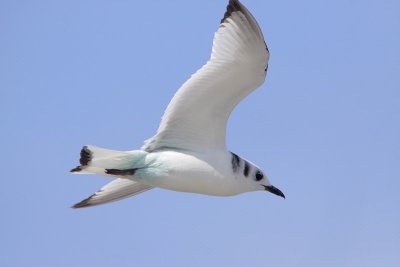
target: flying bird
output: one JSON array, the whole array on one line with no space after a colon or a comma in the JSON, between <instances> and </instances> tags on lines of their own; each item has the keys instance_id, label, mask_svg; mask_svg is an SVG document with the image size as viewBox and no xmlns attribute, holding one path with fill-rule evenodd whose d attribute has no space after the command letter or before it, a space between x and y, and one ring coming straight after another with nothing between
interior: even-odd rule
<instances>
[{"instance_id":1,"label":"flying bird","mask_svg":"<svg viewBox=\"0 0 400 267\"><path fill-rule=\"evenodd\" d=\"M87 207L106 203L135 195L156 187L178 191L220 196L229 196L252 191L265 190L284 198L284 194L277 188L273 186L261 169L249 161L226 149L226 128L229 115L239 102L264 82L268 68L269 52L259 25L251 13L237 0L230 0L226 11L214 36L211 56L207 63L195 73L181 86L172 99L166 109L156 134L145 142L141 149L130 151L116 151L88 145L83 147L80 153L80 165L70 171L74 174L96 174L110 177L114 179L89 197L74 205L73 208Z\"/></svg>"}]
</instances>

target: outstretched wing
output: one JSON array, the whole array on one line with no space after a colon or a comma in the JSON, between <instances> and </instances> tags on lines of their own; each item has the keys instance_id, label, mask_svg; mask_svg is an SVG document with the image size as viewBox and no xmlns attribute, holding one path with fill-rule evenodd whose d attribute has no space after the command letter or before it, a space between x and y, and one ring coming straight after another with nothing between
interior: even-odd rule
<instances>
[{"instance_id":1,"label":"outstretched wing","mask_svg":"<svg viewBox=\"0 0 400 267\"><path fill-rule=\"evenodd\" d=\"M88 207L107 203L115 201L138 194L153 188L153 187L141 184L131 180L122 178L117 178L100 189L95 193L89 197L76 204L71 207L76 208Z\"/></svg>"},{"instance_id":2,"label":"outstretched wing","mask_svg":"<svg viewBox=\"0 0 400 267\"><path fill-rule=\"evenodd\" d=\"M169 104L164 114L158 130L155 136L146 141L142 149L152 151L165 147L191 150L195 150L211 148L216 149L225 149L225 138L227 121L231 112L240 101L264 82L269 58L269 53L261 31L254 17L238 0L230 0L226 12L214 37L211 57L207 63L182 85Z\"/></svg>"}]
</instances>

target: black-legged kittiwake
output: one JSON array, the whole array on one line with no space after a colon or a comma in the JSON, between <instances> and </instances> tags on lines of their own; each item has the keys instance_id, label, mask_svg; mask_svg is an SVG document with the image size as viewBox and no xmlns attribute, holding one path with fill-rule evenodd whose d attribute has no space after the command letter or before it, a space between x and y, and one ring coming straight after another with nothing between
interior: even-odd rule
<instances>
[{"instance_id":1,"label":"black-legged kittiwake","mask_svg":"<svg viewBox=\"0 0 400 267\"><path fill-rule=\"evenodd\" d=\"M268 66L269 52L259 25L251 13L237 0L230 0L223 18L214 37L212 51L209 61L186 81L174 96L166 109L157 132L153 137L146 141L140 150L126 151L115 151L88 145L83 147L80 154L80 165L70 171L79 174L95 174L107 176L115 179L90 197L74 205L74 209L110 202L134 195L156 187L179 191L219 196L229 196L252 191L265 190L282 197L285 195L270 183L266 175L254 164L227 150L225 141L227 121L231 112L240 101L264 82Z\"/></svg>"}]
</instances>

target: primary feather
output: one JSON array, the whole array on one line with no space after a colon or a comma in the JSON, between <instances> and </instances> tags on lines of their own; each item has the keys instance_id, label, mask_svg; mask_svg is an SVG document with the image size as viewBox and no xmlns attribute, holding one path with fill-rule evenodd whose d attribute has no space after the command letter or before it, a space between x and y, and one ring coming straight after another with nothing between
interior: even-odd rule
<instances>
[{"instance_id":1,"label":"primary feather","mask_svg":"<svg viewBox=\"0 0 400 267\"><path fill-rule=\"evenodd\" d=\"M146 141L142 149L150 152L164 147L194 150L199 149L225 149L225 141L227 121L231 112L240 101L264 82L265 78L269 55L262 33L255 19L250 13L239 1L231 0L217 32L214 37L211 57L207 63L187 80L177 92L169 104L163 116L158 130L155 136Z\"/></svg>"}]
</instances>

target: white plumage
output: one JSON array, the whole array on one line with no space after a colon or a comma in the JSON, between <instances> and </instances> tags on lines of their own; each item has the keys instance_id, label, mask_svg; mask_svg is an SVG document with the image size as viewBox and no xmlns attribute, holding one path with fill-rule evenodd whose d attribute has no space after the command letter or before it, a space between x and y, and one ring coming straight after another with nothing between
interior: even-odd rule
<instances>
[{"instance_id":1,"label":"white plumage","mask_svg":"<svg viewBox=\"0 0 400 267\"><path fill-rule=\"evenodd\" d=\"M141 150L127 151L114 151L86 145L81 152L81 165L71 171L77 173L93 173L117 178L90 197L73 207L82 207L100 204L116 200L139 193L154 187L212 195L233 195L254 190L265 190L284 197L282 192L270 184L267 178L257 166L231 152L227 151L225 141L227 120L234 107L244 98L264 82L268 64L269 52L260 29L255 19L247 9L238 0L230 0L226 12L214 37L211 56L208 62L185 82L172 99L164 113L157 134L146 141Z\"/></svg>"},{"instance_id":2,"label":"white plumage","mask_svg":"<svg viewBox=\"0 0 400 267\"><path fill-rule=\"evenodd\" d=\"M214 37L211 59L187 81L182 86L177 92L167 107L156 135L145 143L143 150L154 150L160 147L176 147L184 149L202 149L206 147L210 149L225 149L226 124L230 114L236 105L246 96L264 82L269 55L263 36L255 20L245 7L237 1L231 1L230 5L238 9L238 10L229 14L222 22Z\"/></svg>"}]
</instances>

